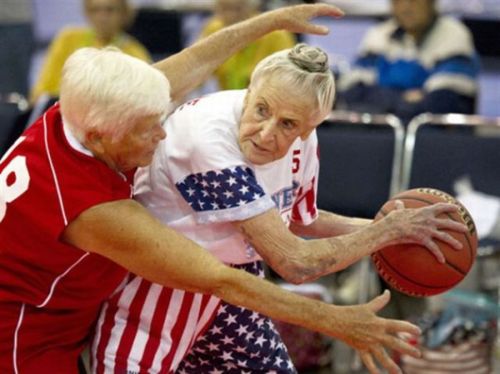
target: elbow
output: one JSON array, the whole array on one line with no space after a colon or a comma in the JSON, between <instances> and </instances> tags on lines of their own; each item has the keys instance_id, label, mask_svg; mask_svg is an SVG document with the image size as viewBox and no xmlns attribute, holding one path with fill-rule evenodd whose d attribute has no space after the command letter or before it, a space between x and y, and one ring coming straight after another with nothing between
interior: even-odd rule
<instances>
[{"instance_id":1,"label":"elbow","mask_svg":"<svg viewBox=\"0 0 500 374\"><path fill-rule=\"evenodd\" d=\"M282 277L285 281L294 285L298 285L302 284L307 281L307 279L303 277L295 275L290 275L292 276L282 276Z\"/></svg>"},{"instance_id":2,"label":"elbow","mask_svg":"<svg viewBox=\"0 0 500 374\"><path fill-rule=\"evenodd\" d=\"M280 266L276 268L272 268L287 282L296 285L302 284L305 282L313 280L319 277L314 271L314 270L303 264L299 263L289 264L285 266Z\"/></svg>"}]
</instances>

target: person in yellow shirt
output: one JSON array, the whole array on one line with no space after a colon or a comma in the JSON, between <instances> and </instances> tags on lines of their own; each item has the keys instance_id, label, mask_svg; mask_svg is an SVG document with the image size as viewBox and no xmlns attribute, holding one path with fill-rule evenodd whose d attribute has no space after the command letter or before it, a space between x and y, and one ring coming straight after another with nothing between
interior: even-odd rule
<instances>
[{"instance_id":1,"label":"person in yellow shirt","mask_svg":"<svg viewBox=\"0 0 500 374\"><path fill-rule=\"evenodd\" d=\"M227 60L215 72L219 87L222 90L246 88L249 82L251 74L258 62L269 55L277 51L293 47L296 43L296 38L291 32L281 30L270 33L250 44ZM201 37L205 37L231 24L241 21L257 14L260 3L260 0L215 0L214 15L206 24L201 33Z\"/></svg>"},{"instance_id":2,"label":"person in yellow shirt","mask_svg":"<svg viewBox=\"0 0 500 374\"><path fill-rule=\"evenodd\" d=\"M83 0L83 4L85 15L89 23L89 27L66 27L55 37L49 48L38 79L31 91L30 100L33 105L43 93L55 97L59 95L59 89L62 70L65 61L75 50L85 47L102 47L110 45L116 46L125 53L145 61L151 62L150 54L142 44L130 35L126 34L124 30L130 23L132 19L132 10L127 0Z\"/></svg>"}]
</instances>

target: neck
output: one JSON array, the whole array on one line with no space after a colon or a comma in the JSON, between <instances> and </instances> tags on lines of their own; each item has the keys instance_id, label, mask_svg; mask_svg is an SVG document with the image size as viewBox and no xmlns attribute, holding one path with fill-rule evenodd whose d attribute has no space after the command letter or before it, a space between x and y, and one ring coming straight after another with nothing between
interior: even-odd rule
<instances>
[{"instance_id":1,"label":"neck","mask_svg":"<svg viewBox=\"0 0 500 374\"><path fill-rule=\"evenodd\" d=\"M98 44L102 46L106 46L110 44L116 39L117 35L104 35L96 33L95 36L95 38Z\"/></svg>"},{"instance_id":2,"label":"neck","mask_svg":"<svg viewBox=\"0 0 500 374\"><path fill-rule=\"evenodd\" d=\"M117 164L112 157L103 150L102 144L98 143L96 144L93 142L88 140L82 143L84 147L88 149L93 155L97 159L104 163L111 169L117 172L121 172Z\"/></svg>"},{"instance_id":3,"label":"neck","mask_svg":"<svg viewBox=\"0 0 500 374\"><path fill-rule=\"evenodd\" d=\"M407 33L413 37L416 43L421 43L424 38L430 28L431 28L435 21L437 16L435 13L433 16L429 18L429 22L424 26L418 29L414 30L407 31Z\"/></svg>"}]
</instances>

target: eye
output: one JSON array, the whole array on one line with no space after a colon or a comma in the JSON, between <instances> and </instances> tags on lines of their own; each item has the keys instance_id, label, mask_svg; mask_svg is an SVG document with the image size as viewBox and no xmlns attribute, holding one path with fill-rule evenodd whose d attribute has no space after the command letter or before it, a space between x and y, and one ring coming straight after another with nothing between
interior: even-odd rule
<instances>
[{"instance_id":1,"label":"eye","mask_svg":"<svg viewBox=\"0 0 500 374\"><path fill-rule=\"evenodd\" d=\"M256 112L259 116L264 117L266 117L268 113L267 107L265 105L259 104L256 107Z\"/></svg>"},{"instance_id":2,"label":"eye","mask_svg":"<svg viewBox=\"0 0 500 374\"><path fill-rule=\"evenodd\" d=\"M287 130L293 130L295 127L295 122L291 120L283 120L282 123L282 127Z\"/></svg>"}]
</instances>

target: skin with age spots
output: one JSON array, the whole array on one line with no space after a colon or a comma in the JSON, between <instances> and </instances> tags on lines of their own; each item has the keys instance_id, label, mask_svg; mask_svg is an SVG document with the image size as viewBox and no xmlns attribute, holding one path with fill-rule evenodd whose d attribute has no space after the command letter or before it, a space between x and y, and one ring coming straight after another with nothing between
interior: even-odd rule
<instances>
[{"instance_id":1,"label":"skin with age spots","mask_svg":"<svg viewBox=\"0 0 500 374\"><path fill-rule=\"evenodd\" d=\"M103 135L91 130L87 135L84 144L88 149L93 149L95 158L100 159L116 171L128 171L139 166L146 166L150 164L158 143L166 137L166 133L162 126L161 116L147 116L137 120L131 131L128 131L120 141L116 141L110 136Z\"/></svg>"},{"instance_id":2,"label":"skin with age spots","mask_svg":"<svg viewBox=\"0 0 500 374\"><path fill-rule=\"evenodd\" d=\"M278 78L273 77L265 82L263 82L248 91L240 124L239 139L240 148L245 157L254 164L260 165L272 162L285 156L293 143L299 137L307 137L321 122L323 118L318 111L310 109L316 106L312 99L307 100L308 96L288 91L286 97L283 93L283 87Z\"/></svg>"}]
</instances>

